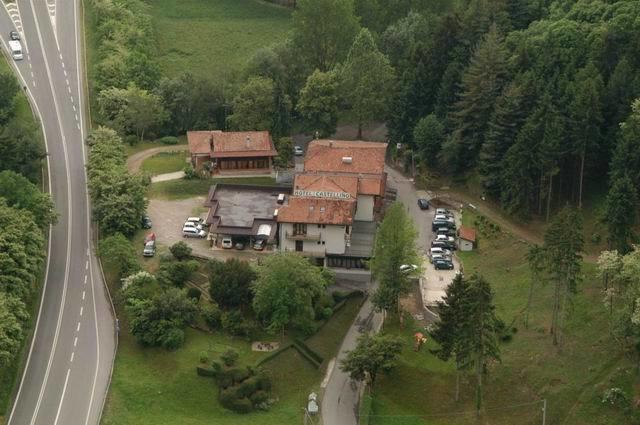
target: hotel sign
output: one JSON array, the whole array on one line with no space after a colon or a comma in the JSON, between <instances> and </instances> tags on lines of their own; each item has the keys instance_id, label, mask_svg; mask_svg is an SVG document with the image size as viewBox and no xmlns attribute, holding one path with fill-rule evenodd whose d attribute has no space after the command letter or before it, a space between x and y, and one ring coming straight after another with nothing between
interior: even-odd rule
<instances>
[{"instance_id":1,"label":"hotel sign","mask_svg":"<svg viewBox=\"0 0 640 425\"><path fill-rule=\"evenodd\" d=\"M349 199L352 197L349 193L341 192L318 191L300 190L294 190L293 194L294 196L305 197L326 198Z\"/></svg>"}]
</instances>

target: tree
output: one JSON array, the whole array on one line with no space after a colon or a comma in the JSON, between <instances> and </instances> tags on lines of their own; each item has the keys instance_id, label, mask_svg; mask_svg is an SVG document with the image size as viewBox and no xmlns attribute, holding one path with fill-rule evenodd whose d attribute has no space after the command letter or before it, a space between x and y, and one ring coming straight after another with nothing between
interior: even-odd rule
<instances>
[{"instance_id":1,"label":"tree","mask_svg":"<svg viewBox=\"0 0 640 425\"><path fill-rule=\"evenodd\" d=\"M275 141L275 145L278 155L274 160L274 165L281 168L288 168L293 160L294 156L294 146L293 139L289 137L281 137Z\"/></svg>"},{"instance_id":2,"label":"tree","mask_svg":"<svg viewBox=\"0 0 640 425\"><path fill-rule=\"evenodd\" d=\"M272 332L280 331L284 333L285 328L297 321L312 320L314 316L313 301L323 293L325 288L325 281L319 268L311 264L309 260L294 253L280 253L266 258L261 265L257 265L257 277L253 285L254 296L253 307L258 317L265 323L268 330Z\"/></svg>"},{"instance_id":3,"label":"tree","mask_svg":"<svg viewBox=\"0 0 640 425\"><path fill-rule=\"evenodd\" d=\"M476 410L479 417L482 404L483 396L482 377L486 372L488 363L493 360L500 360L500 352L497 331L501 323L495 313L495 306L493 302L493 294L489 284L481 275L475 274L470 278L467 294L466 313L466 329L465 333L468 338L469 350L469 363L474 366L476 378Z\"/></svg>"},{"instance_id":4,"label":"tree","mask_svg":"<svg viewBox=\"0 0 640 425\"><path fill-rule=\"evenodd\" d=\"M24 325L27 321L29 317L24 304L21 300L14 296L0 291L0 366L7 368L20 349L24 335Z\"/></svg>"},{"instance_id":5,"label":"tree","mask_svg":"<svg viewBox=\"0 0 640 425\"><path fill-rule=\"evenodd\" d=\"M495 25L492 25L489 31L475 49L472 59L462 78L462 94L455 106L453 117L456 127L461 133L460 143L462 143L461 154L454 165L459 170L475 164L477 155L483 143L488 128L488 124L494 109L494 103L501 93L507 77L506 56L505 48Z\"/></svg>"},{"instance_id":6,"label":"tree","mask_svg":"<svg viewBox=\"0 0 640 425\"><path fill-rule=\"evenodd\" d=\"M160 282L165 284L169 284L181 287L190 279L193 274L198 269L199 265L197 260L190 260L186 261L171 261L162 263L158 272L157 277Z\"/></svg>"},{"instance_id":7,"label":"tree","mask_svg":"<svg viewBox=\"0 0 640 425\"><path fill-rule=\"evenodd\" d=\"M39 181L42 173L42 160L47 156L41 144L40 140L39 128L34 125L23 123L17 120L12 120L0 130L0 171L5 170L11 170L23 175L33 182Z\"/></svg>"},{"instance_id":8,"label":"tree","mask_svg":"<svg viewBox=\"0 0 640 425\"><path fill-rule=\"evenodd\" d=\"M524 323L526 329L529 325L529 315L535 287L538 285L546 283L545 278L545 253L541 246L533 245L528 250L526 257L530 270L529 291L526 308L525 309L525 314Z\"/></svg>"},{"instance_id":9,"label":"tree","mask_svg":"<svg viewBox=\"0 0 640 425\"><path fill-rule=\"evenodd\" d=\"M192 252L192 248L183 241L179 241L171 246L169 250L176 260L181 261L190 258Z\"/></svg>"},{"instance_id":10,"label":"tree","mask_svg":"<svg viewBox=\"0 0 640 425\"><path fill-rule=\"evenodd\" d=\"M246 261L242 261L235 258L229 258L225 262L213 260L209 263L209 292L213 300L215 300L219 306L226 309L243 308L250 305L253 298L252 287L253 282L257 277L255 272L252 268Z\"/></svg>"},{"instance_id":11,"label":"tree","mask_svg":"<svg viewBox=\"0 0 640 425\"><path fill-rule=\"evenodd\" d=\"M110 269L115 271L118 280L130 275L135 272L139 271L141 267L137 259L137 256L131 243L126 237L119 233L106 237L100 240L98 252L103 262Z\"/></svg>"},{"instance_id":12,"label":"tree","mask_svg":"<svg viewBox=\"0 0 640 425\"><path fill-rule=\"evenodd\" d=\"M18 209L25 209L32 213L36 223L44 229L57 221L57 214L55 210L55 206L50 195L46 193L42 193L33 183L23 176L12 171L2 171L0 174L0 197L4 198L9 206Z\"/></svg>"},{"instance_id":13,"label":"tree","mask_svg":"<svg viewBox=\"0 0 640 425\"><path fill-rule=\"evenodd\" d=\"M434 340L438 343L439 347L432 351L440 360L447 361L453 357L456 365L456 385L455 400L459 401L459 393L460 373L467 367L466 360L470 349L466 332L466 306L468 296L469 284L460 272L455 276L450 285L446 287L444 296L441 301L437 301L438 310L440 318L434 325L433 329L430 334Z\"/></svg>"},{"instance_id":14,"label":"tree","mask_svg":"<svg viewBox=\"0 0 640 425\"><path fill-rule=\"evenodd\" d=\"M416 148L420 154L422 160L432 167L436 167L438 163L438 156L445 137L444 132L444 126L436 116L432 113L421 119L416 125L414 129L413 138Z\"/></svg>"},{"instance_id":15,"label":"tree","mask_svg":"<svg viewBox=\"0 0 640 425\"><path fill-rule=\"evenodd\" d=\"M274 102L274 84L272 80L264 77L251 77L248 81L241 89L232 102L233 114L227 118L232 129L243 131L250 130L271 130L273 117L276 111L276 106Z\"/></svg>"},{"instance_id":16,"label":"tree","mask_svg":"<svg viewBox=\"0 0 640 425\"><path fill-rule=\"evenodd\" d=\"M117 130L122 134L135 134L142 142L146 131L160 126L168 118L163 106L161 97L131 84L125 89L113 87L100 92L98 98L98 107L99 113L104 123Z\"/></svg>"},{"instance_id":17,"label":"tree","mask_svg":"<svg viewBox=\"0 0 640 425\"><path fill-rule=\"evenodd\" d=\"M353 0L298 0L296 9L293 14L293 25L292 40L300 56L300 61L307 63L311 69L318 69L323 72L331 69L337 64L344 59L351 44L359 29L358 20L354 13L354 7Z\"/></svg>"},{"instance_id":18,"label":"tree","mask_svg":"<svg viewBox=\"0 0 640 425\"><path fill-rule=\"evenodd\" d=\"M625 122L620 125L620 132L613 156L612 157L610 169L610 180L614 181L626 175L631 179L635 187L640 186L640 99L636 99L632 104L631 111Z\"/></svg>"},{"instance_id":19,"label":"tree","mask_svg":"<svg viewBox=\"0 0 640 425\"><path fill-rule=\"evenodd\" d=\"M330 137L336 130L338 118L338 82L337 73L333 71L326 72L322 72L316 69L307 79L305 86L301 90L297 108L303 119L306 131L312 134L317 130L321 138Z\"/></svg>"},{"instance_id":20,"label":"tree","mask_svg":"<svg viewBox=\"0 0 640 425\"><path fill-rule=\"evenodd\" d=\"M612 184L607 196L605 213L610 245L620 253L625 254L630 251L629 241L633 238L633 230L636 220L636 209L638 205L638 197L637 192L630 178L624 176L616 179Z\"/></svg>"},{"instance_id":21,"label":"tree","mask_svg":"<svg viewBox=\"0 0 640 425\"><path fill-rule=\"evenodd\" d=\"M176 349L184 344L184 327L194 322L198 311L195 301L189 298L183 290L171 288L155 296L150 300L133 300L125 307L128 315L130 331L141 344L152 346L161 346L168 349Z\"/></svg>"},{"instance_id":22,"label":"tree","mask_svg":"<svg viewBox=\"0 0 640 425\"><path fill-rule=\"evenodd\" d=\"M570 296L576 292L578 284L581 278L580 274L582 258L581 254L584 243L582 233L582 218L576 211L567 206L559 212L545 232L543 248L546 254L546 269L550 281L554 286L552 313L551 330L554 345L561 343L563 326L566 313L566 306Z\"/></svg>"},{"instance_id":23,"label":"tree","mask_svg":"<svg viewBox=\"0 0 640 425\"><path fill-rule=\"evenodd\" d=\"M394 82L394 72L387 57L379 51L371 34L367 29L362 29L356 38L343 65L340 70L340 76L343 95L354 113L358 123L358 138L362 139L362 128L364 123L382 117L387 112L388 102Z\"/></svg>"},{"instance_id":24,"label":"tree","mask_svg":"<svg viewBox=\"0 0 640 425\"><path fill-rule=\"evenodd\" d=\"M603 121L601 106L601 99L604 88L602 78L594 64L590 61L587 66L579 71L576 78L574 99L570 107L575 154L579 157L580 168L578 191L578 208L582 208L582 199L586 157L588 153L599 146L601 139L601 128Z\"/></svg>"},{"instance_id":25,"label":"tree","mask_svg":"<svg viewBox=\"0 0 640 425\"><path fill-rule=\"evenodd\" d=\"M403 346L402 340L397 337L389 335L363 335L358 338L358 343L355 349L347 352L345 357L341 362L340 367L342 371L349 373L351 379L362 381L368 378L370 385L370 389L373 389L377 376L381 373L386 373L392 370L396 365Z\"/></svg>"},{"instance_id":26,"label":"tree","mask_svg":"<svg viewBox=\"0 0 640 425\"><path fill-rule=\"evenodd\" d=\"M5 125L15 114L15 98L20 89L17 79L10 73L1 72L0 75L0 126Z\"/></svg>"},{"instance_id":27,"label":"tree","mask_svg":"<svg viewBox=\"0 0 640 425\"><path fill-rule=\"evenodd\" d=\"M413 223L401 203L394 203L388 209L376 235L373 252L373 256L370 264L373 275L379 283L379 287L373 295L373 303L379 309L394 310L399 311L399 303L400 297L408 293L410 289L410 275L400 270L401 266L407 264L421 265L420 259L416 247L417 232Z\"/></svg>"},{"instance_id":28,"label":"tree","mask_svg":"<svg viewBox=\"0 0 640 425\"><path fill-rule=\"evenodd\" d=\"M155 277L149 273L142 270L129 275L125 278L122 279L122 284L120 290L124 299L128 304L131 300L141 300L150 299L160 291L160 288Z\"/></svg>"}]
</instances>

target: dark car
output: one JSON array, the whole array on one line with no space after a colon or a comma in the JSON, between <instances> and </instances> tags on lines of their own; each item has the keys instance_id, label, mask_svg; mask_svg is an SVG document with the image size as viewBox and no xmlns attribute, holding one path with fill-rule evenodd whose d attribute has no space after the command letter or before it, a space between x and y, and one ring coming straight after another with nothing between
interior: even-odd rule
<instances>
[{"instance_id":1,"label":"dark car","mask_svg":"<svg viewBox=\"0 0 640 425\"><path fill-rule=\"evenodd\" d=\"M429 204L427 200L422 198L419 198L417 202L420 209L423 210L428 210L429 208Z\"/></svg>"},{"instance_id":2,"label":"dark car","mask_svg":"<svg viewBox=\"0 0 640 425\"><path fill-rule=\"evenodd\" d=\"M141 221L142 223L142 228L145 229L150 229L152 226L152 221L149 216L145 215L146 216L143 216Z\"/></svg>"},{"instance_id":3,"label":"dark car","mask_svg":"<svg viewBox=\"0 0 640 425\"><path fill-rule=\"evenodd\" d=\"M18 32L16 31L10 31L9 36L10 40L20 40L20 36Z\"/></svg>"},{"instance_id":4,"label":"dark car","mask_svg":"<svg viewBox=\"0 0 640 425\"><path fill-rule=\"evenodd\" d=\"M259 251L265 250L264 249L266 245L266 240L262 239L258 240L256 240L253 245L253 249Z\"/></svg>"},{"instance_id":5,"label":"dark car","mask_svg":"<svg viewBox=\"0 0 640 425\"><path fill-rule=\"evenodd\" d=\"M455 223L450 221L449 221L436 220L432 221L432 231L436 232L435 231L439 228L444 227L455 230Z\"/></svg>"},{"instance_id":6,"label":"dark car","mask_svg":"<svg viewBox=\"0 0 640 425\"><path fill-rule=\"evenodd\" d=\"M434 248L436 247L446 249L452 251L456 250L457 248L455 244L456 243L451 243L447 241L439 241L433 240L430 247Z\"/></svg>"},{"instance_id":7,"label":"dark car","mask_svg":"<svg viewBox=\"0 0 640 425\"><path fill-rule=\"evenodd\" d=\"M444 227L444 226L436 229L436 234L439 235L454 236L457 234L456 233L455 229L452 229L448 227Z\"/></svg>"},{"instance_id":8,"label":"dark car","mask_svg":"<svg viewBox=\"0 0 640 425\"><path fill-rule=\"evenodd\" d=\"M434 268L437 270L453 270L454 268L453 262L443 259L435 259L433 262Z\"/></svg>"}]
</instances>

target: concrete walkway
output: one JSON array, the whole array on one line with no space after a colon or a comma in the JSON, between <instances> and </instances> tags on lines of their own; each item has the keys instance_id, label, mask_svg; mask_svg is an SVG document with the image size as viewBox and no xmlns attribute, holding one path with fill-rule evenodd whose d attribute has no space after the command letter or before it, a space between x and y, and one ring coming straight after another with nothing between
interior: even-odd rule
<instances>
[{"instance_id":1,"label":"concrete walkway","mask_svg":"<svg viewBox=\"0 0 640 425\"><path fill-rule=\"evenodd\" d=\"M166 181L182 179L185 175L183 171L176 171L178 172L167 173L154 176L151 177L151 182L154 183Z\"/></svg>"}]
</instances>

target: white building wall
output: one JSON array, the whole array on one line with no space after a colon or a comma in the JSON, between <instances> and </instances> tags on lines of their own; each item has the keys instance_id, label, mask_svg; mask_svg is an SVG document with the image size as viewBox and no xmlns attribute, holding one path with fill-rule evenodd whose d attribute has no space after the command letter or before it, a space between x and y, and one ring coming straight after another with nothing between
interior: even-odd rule
<instances>
[{"instance_id":1,"label":"white building wall","mask_svg":"<svg viewBox=\"0 0 640 425\"><path fill-rule=\"evenodd\" d=\"M344 254L346 249L345 244L345 226L327 225L323 228L319 228L317 224L307 224L307 235L311 236L320 235L320 245L317 240L303 240L303 253L312 254L316 255L325 252L329 254ZM294 227L292 223L279 223L280 251L295 251L295 240L286 238L287 233L291 236ZM324 246L322 243L324 240Z\"/></svg>"},{"instance_id":2,"label":"white building wall","mask_svg":"<svg viewBox=\"0 0 640 425\"><path fill-rule=\"evenodd\" d=\"M374 217L374 196L370 195L358 195L357 198L356 214L355 215L354 220L359 221L373 221Z\"/></svg>"},{"instance_id":3,"label":"white building wall","mask_svg":"<svg viewBox=\"0 0 640 425\"><path fill-rule=\"evenodd\" d=\"M473 243L470 241L460 238L459 239L459 249L462 251L472 251L473 249Z\"/></svg>"}]
</instances>

